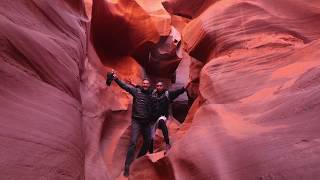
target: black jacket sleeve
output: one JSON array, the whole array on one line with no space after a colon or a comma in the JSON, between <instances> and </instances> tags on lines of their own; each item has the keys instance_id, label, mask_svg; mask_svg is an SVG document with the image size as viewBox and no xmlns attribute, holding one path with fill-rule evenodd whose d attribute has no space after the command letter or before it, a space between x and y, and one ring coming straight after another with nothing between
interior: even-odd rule
<instances>
[{"instance_id":1,"label":"black jacket sleeve","mask_svg":"<svg viewBox=\"0 0 320 180\"><path fill-rule=\"evenodd\" d=\"M127 84L122 81L118 78L115 78L114 80L119 86L120 87L131 94L134 95L137 89L137 88Z\"/></svg>"},{"instance_id":2,"label":"black jacket sleeve","mask_svg":"<svg viewBox=\"0 0 320 180\"><path fill-rule=\"evenodd\" d=\"M172 91L169 91L169 97L170 101L172 101L178 97L180 95L185 92L185 88L183 87L176 90Z\"/></svg>"}]
</instances>

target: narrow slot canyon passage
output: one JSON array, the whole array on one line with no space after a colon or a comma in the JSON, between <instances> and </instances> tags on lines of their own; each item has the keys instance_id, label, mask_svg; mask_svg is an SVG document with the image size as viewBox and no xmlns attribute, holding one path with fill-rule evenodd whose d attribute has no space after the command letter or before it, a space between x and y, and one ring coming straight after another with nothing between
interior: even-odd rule
<instances>
[{"instance_id":1,"label":"narrow slot canyon passage","mask_svg":"<svg viewBox=\"0 0 320 180\"><path fill-rule=\"evenodd\" d=\"M39 179L58 180L198 180L281 180L311 180L320 178L320 125L319 121L320 103L320 5L320 1L274 0L67 0L24 0L18 1L0 0L0 9L0 180L35 180ZM161 130L157 129L154 141L154 151L134 160L130 167L129 177L124 177L125 160L131 137L133 97L113 81L109 87L106 83L107 72L116 71L118 79L139 86L147 76L153 88L159 80L170 90L178 89L191 82L186 91L171 103L168 125L171 147L165 156L166 144ZM144 143L140 136L137 143L136 156Z\"/></svg>"},{"instance_id":2,"label":"narrow slot canyon passage","mask_svg":"<svg viewBox=\"0 0 320 180\"><path fill-rule=\"evenodd\" d=\"M120 79L124 81L130 80L135 84L141 84L142 78L149 77L153 88L156 82L162 81L167 89L176 89L185 86L189 81L189 75L192 58L185 51L182 46L182 39L181 35L183 27L191 20L176 16L174 21L170 14L165 10L160 1L153 4L152 12L146 12L148 7L143 7L137 2L132 1L115 3L115 4L104 1L93 1L92 8L92 14L90 28L90 36L89 55L87 60L83 77L84 82L82 88L82 99L84 110L84 127L92 127L86 130L86 134L90 134L87 140L89 144L87 147L95 148L86 154L86 170L89 174L89 178L94 178L98 175L89 173L100 169L100 176L113 179L118 178L122 178L124 163L131 134L131 114L132 98L114 82L108 88L105 84L105 74L113 69L116 71ZM180 96L172 103L170 120L167 124L169 131L170 141L173 149L176 141L183 136L178 132L182 124L193 101L196 97L196 91L192 92L190 87L189 92ZM165 146L162 133L158 128L154 142L154 153L140 158L155 162L159 159L164 158L163 154ZM139 26L144 27L148 27L150 32L140 32ZM136 153L141 148L142 142L141 138L136 149ZM197 91L198 82L195 81L192 88ZM114 13L119 13L120 15L109 16ZM98 160L100 161L100 165L94 164ZM135 171L132 169L131 178ZM136 158L132 167L135 167ZM135 39L138 35L141 39ZM126 16L132 17L129 20ZM122 15L128 13L132 15ZM152 15L145 16L149 13Z\"/></svg>"}]
</instances>

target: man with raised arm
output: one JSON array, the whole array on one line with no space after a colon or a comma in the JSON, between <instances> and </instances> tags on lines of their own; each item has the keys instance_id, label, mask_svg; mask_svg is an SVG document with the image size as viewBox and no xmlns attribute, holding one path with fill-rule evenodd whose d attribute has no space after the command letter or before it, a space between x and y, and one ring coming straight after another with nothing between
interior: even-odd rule
<instances>
[{"instance_id":1,"label":"man with raised arm","mask_svg":"<svg viewBox=\"0 0 320 180\"><path fill-rule=\"evenodd\" d=\"M111 84L110 77L123 89L129 93L133 96L132 112L132 116L131 129L132 127L130 143L127 153L125 164L124 172L124 176L129 176L129 171L130 165L133 161L135 157L134 157L136 146L137 141L140 133L142 134L143 138L143 145L138 155L138 157L142 156L146 154L150 146L151 118L151 98L150 81L147 79L143 79L142 86L133 86L126 83L122 81L117 77L116 73L113 72L108 74L107 83L109 85Z\"/></svg>"},{"instance_id":2,"label":"man with raised arm","mask_svg":"<svg viewBox=\"0 0 320 180\"><path fill-rule=\"evenodd\" d=\"M166 122L167 121L169 114L169 107L170 103L180 95L185 92L190 83L189 83L184 87L181 88L174 91L169 91L164 88L163 82L159 81L156 85L156 89L152 92L153 115L153 119L157 119L152 128L151 137L151 141L149 151L151 153L153 153L153 140L155 136L156 129L159 128L161 129L163 134L165 143L166 143L165 154L166 154L171 147L169 136L168 127L167 129Z\"/></svg>"}]
</instances>

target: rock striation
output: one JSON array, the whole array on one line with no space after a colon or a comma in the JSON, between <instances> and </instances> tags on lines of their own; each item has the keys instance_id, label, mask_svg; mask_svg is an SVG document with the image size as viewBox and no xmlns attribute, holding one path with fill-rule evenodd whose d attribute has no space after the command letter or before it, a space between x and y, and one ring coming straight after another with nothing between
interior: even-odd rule
<instances>
[{"instance_id":1,"label":"rock striation","mask_svg":"<svg viewBox=\"0 0 320 180\"><path fill-rule=\"evenodd\" d=\"M319 141L320 83L320 28L320 3L312 0L307 1L285 0L280 1L262 0L155 0L121 0L17 1L1 0L0 5L0 103L0 179L62 179L98 180L123 179L122 171L130 136L131 96L116 85L105 86L105 73L114 69L122 80L138 83L147 75L153 80L164 79L166 84L177 88L190 79L192 83L188 90L188 99L191 107L185 115L187 96L182 97L173 107L178 121L169 124L172 146L167 156L163 156L161 132L154 143L158 152L139 158L133 163L129 179L174 179L179 180L208 179L239 180L256 179L320 179Z\"/></svg>"}]
</instances>

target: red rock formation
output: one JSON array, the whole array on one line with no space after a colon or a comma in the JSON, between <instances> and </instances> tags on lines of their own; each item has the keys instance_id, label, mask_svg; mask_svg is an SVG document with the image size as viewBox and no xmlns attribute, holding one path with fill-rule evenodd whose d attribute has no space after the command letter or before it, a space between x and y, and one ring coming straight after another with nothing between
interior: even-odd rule
<instances>
[{"instance_id":1,"label":"red rock formation","mask_svg":"<svg viewBox=\"0 0 320 180\"><path fill-rule=\"evenodd\" d=\"M130 135L130 129L129 127L131 119L130 108L131 99L130 95L126 93L113 83L110 87L107 87L105 83L105 75L107 71L111 71L111 67L103 66L91 43L89 41L88 54L88 58L85 64L85 71L82 77L83 83L81 87L83 108L83 118L86 137L85 142L87 146L86 153L86 179L114 179L119 176L123 168L125 157ZM142 74L143 72L141 66L130 57L126 57L118 60L119 62L112 65L112 68L116 70L121 79L126 79L130 78L133 82L138 83L141 81Z\"/></svg>"},{"instance_id":2,"label":"red rock formation","mask_svg":"<svg viewBox=\"0 0 320 180\"><path fill-rule=\"evenodd\" d=\"M166 11L162 5L161 0L152 0L154 1L146 0L135 0L139 5L140 7L144 9L144 10L151 18L151 19L155 25L155 26L158 31L160 36L167 36L170 32L171 18L170 14Z\"/></svg>"},{"instance_id":3,"label":"red rock formation","mask_svg":"<svg viewBox=\"0 0 320 180\"><path fill-rule=\"evenodd\" d=\"M314 1L298 1L289 0L270 3L270 1L235 1L228 0L215 3L185 27L183 35L185 42L185 48L191 56L205 64L201 70L199 91L201 96L195 102L188 116L187 124L182 127L171 151L168 156L150 164L152 157L136 161L133 167L136 171L131 175L135 179L140 179L149 173L152 178L156 176L161 178L159 171L175 179L318 179L320 175L320 160L317 155L320 151L318 146L319 134L318 112L320 111L319 80L319 54L317 50L320 46L319 12L320 4ZM138 168L143 166L144 170Z\"/></svg>"},{"instance_id":4,"label":"red rock formation","mask_svg":"<svg viewBox=\"0 0 320 180\"><path fill-rule=\"evenodd\" d=\"M86 176L88 179L101 178L103 179L108 178L113 179L119 176L123 168L125 157L130 135L130 115L131 97L116 85L110 87L106 87L104 79L105 74L112 68L116 70L122 79L130 79L135 83L140 83L143 73L142 67L137 62L138 62L146 68L150 66L144 59L144 54L149 55L150 46L156 43L160 35L168 36L170 32L164 28L155 28L158 27L170 27L165 25L170 23L170 16L157 7L146 7L143 1L116 1L110 2L97 0L93 2L93 11L91 25L90 37L93 45L89 41L88 56L85 66L86 71L83 75L82 97L84 112L84 122L87 148L86 153ZM137 63L133 58L136 57Z\"/></svg>"},{"instance_id":5,"label":"red rock formation","mask_svg":"<svg viewBox=\"0 0 320 180\"><path fill-rule=\"evenodd\" d=\"M27 180L42 179L84 179L84 146L82 128L80 86L80 75L83 69L83 62L86 52L86 42L84 8L82 1L37 1L0 1L0 73L1 77L0 90L0 160L0 179L23 179Z\"/></svg>"},{"instance_id":6,"label":"red rock formation","mask_svg":"<svg viewBox=\"0 0 320 180\"><path fill-rule=\"evenodd\" d=\"M199 15L204 10L209 7L212 3L216 2L218 0L195 0L191 1L179 0L163 0L162 3L165 8L169 13L187 18L191 19Z\"/></svg>"},{"instance_id":7,"label":"red rock formation","mask_svg":"<svg viewBox=\"0 0 320 180\"><path fill-rule=\"evenodd\" d=\"M110 63L108 59L115 59L121 57L132 55L135 51L139 51L138 48L150 43L156 43L159 38L159 34L151 18L135 1L129 0L121 0L115 3L110 2L106 2L103 0L93 0L93 9L91 25L92 41L93 39L94 46L99 56L104 63Z\"/></svg>"},{"instance_id":8,"label":"red rock formation","mask_svg":"<svg viewBox=\"0 0 320 180\"><path fill-rule=\"evenodd\" d=\"M88 17L91 18L92 14L92 2L93 4L92 0L84 0L85 10Z\"/></svg>"},{"instance_id":9,"label":"red rock formation","mask_svg":"<svg viewBox=\"0 0 320 180\"><path fill-rule=\"evenodd\" d=\"M252 46L260 46L273 43L277 46L286 46L281 41L282 37L274 38L273 36L280 34L288 35L288 38L293 37L306 43L319 38L318 18L319 16L316 3L285 1L281 3L274 4L263 0L255 2L251 1L220 1L214 4L199 17L190 23L185 29L183 36L185 40L185 49L194 57L201 61L209 60L216 56L238 49L252 48ZM260 43L256 37L264 38ZM267 43L268 39L272 42Z\"/></svg>"},{"instance_id":10,"label":"red rock formation","mask_svg":"<svg viewBox=\"0 0 320 180\"><path fill-rule=\"evenodd\" d=\"M158 46L154 51L167 53L171 56L182 58L183 63L178 67L177 84L182 85L189 77L193 82L188 94L195 99L183 125L169 124L173 147L165 158L161 152L145 156L135 161L132 167L130 179L221 179L225 180L244 179L318 179L320 175L318 111L320 111L319 80L320 74L318 57L320 44L319 14L320 2L287 0L277 1L225 0L221 1L209 0L166 0L162 3L170 13L192 18L190 23L184 18L170 17L161 5L161 1L132 0L94 0L90 28L85 25L88 21L84 12L90 17L91 1L37 1L0 1L0 72L2 79L0 85L0 98L2 103L0 107L1 161L0 179L90 179L120 179L130 135L130 96L114 84L109 87L105 85L105 73L113 68L117 71L120 77L138 83L146 71L158 78L175 72L178 62L165 66L166 61L148 65L150 50ZM178 31L182 33L183 47L191 56L178 56L175 48L162 48L173 42L169 34L171 25L177 26ZM162 150L160 137L156 142L157 150ZM166 40L164 44L157 44L160 37ZM185 72L190 63L190 72Z\"/></svg>"}]
</instances>

